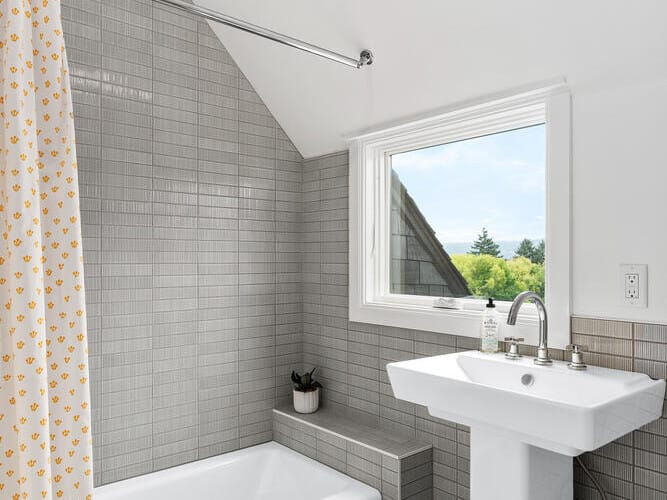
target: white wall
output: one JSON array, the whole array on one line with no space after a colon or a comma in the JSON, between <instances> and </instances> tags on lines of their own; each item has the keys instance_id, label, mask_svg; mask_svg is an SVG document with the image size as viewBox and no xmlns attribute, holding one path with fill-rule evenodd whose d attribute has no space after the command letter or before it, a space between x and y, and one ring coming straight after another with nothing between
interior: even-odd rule
<instances>
[{"instance_id":1,"label":"white wall","mask_svg":"<svg viewBox=\"0 0 667 500\"><path fill-rule=\"evenodd\" d=\"M628 86L584 89L574 92L573 104L573 313L581 315L667 323L667 79ZM620 263L648 264L648 308L643 309L623 306L620 299L618 268Z\"/></svg>"},{"instance_id":2,"label":"white wall","mask_svg":"<svg viewBox=\"0 0 667 500\"><path fill-rule=\"evenodd\" d=\"M373 66L359 71L217 24L213 28L303 156L307 158L344 149L345 137L417 116L431 114L460 103L561 76L576 88L593 82L667 78L667 2L663 0L556 0L546 1L524 0L416 0L338 0L330 3L307 0L195 0L199 4L355 57L363 47L371 49L377 57Z\"/></svg>"}]
</instances>

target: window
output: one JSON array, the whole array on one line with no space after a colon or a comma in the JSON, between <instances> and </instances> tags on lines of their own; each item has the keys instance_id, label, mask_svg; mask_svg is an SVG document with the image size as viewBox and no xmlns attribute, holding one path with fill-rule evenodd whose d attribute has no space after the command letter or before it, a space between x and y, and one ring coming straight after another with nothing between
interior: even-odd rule
<instances>
[{"instance_id":1,"label":"window","mask_svg":"<svg viewBox=\"0 0 667 500\"><path fill-rule=\"evenodd\" d=\"M522 291L533 290L544 296L545 208L545 146L546 140L544 123L470 139L392 154L389 159L391 167L391 253L390 293L396 294L456 297L493 297L497 300L511 300Z\"/></svg>"},{"instance_id":2,"label":"window","mask_svg":"<svg viewBox=\"0 0 667 500\"><path fill-rule=\"evenodd\" d=\"M545 297L550 317L550 347L564 347L569 340L570 282L569 244L570 224L570 95L563 86L526 93L451 111L445 114L355 138L351 143L350 204L350 320L477 337L485 297L494 296L501 313L507 311L514 296L529 288ZM533 307L524 306L517 328L500 333L524 336L527 342L536 343L538 321ZM433 307L438 297L456 297L460 309L445 309Z\"/></svg>"}]
</instances>

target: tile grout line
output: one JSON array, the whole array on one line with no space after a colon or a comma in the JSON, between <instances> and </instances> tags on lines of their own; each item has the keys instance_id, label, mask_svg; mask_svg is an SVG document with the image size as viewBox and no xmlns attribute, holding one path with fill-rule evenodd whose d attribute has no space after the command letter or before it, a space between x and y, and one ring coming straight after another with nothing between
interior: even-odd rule
<instances>
[{"instance_id":1,"label":"tile grout line","mask_svg":"<svg viewBox=\"0 0 667 500\"><path fill-rule=\"evenodd\" d=\"M196 22L196 52L197 74L197 98L195 103L196 111L196 135L197 139L195 165L195 174L197 197L195 220L195 271L197 311L201 310L200 309L199 262L199 257L200 253L199 248L200 235L199 230L200 206L200 191L199 164L199 144L200 122L199 103L201 95L200 60L200 21ZM196 407L195 411L196 443L196 458L200 459L201 438L200 417L200 389L199 364L201 340L199 322L199 315L195 323L196 331L195 337L196 341L194 366L195 370L195 403Z\"/></svg>"},{"instance_id":2,"label":"tile grout line","mask_svg":"<svg viewBox=\"0 0 667 500\"><path fill-rule=\"evenodd\" d=\"M237 198L236 237L236 274L237 278L236 291L236 350L237 356L235 377L236 375L236 402L235 406L236 414L236 435L235 440L236 446L240 448L241 442L241 414L240 409L241 387L240 371L241 367L240 351L241 339L241 294L240 271L241 221L241 183L240 179L241 175L240 118L240 102L241 72L239 68L236 74L237 97L236 104L236 138L237 142L236 159L236 176Z\"/></svg>"},{"instance_id":3,"label":"tile grout line","mask_svg":"<svg viewBox=\"0 0 667 500\"><path fill-rule=\"evenodd\" d=\"M102 56L101 51L102 43L102 10L101 3L98 2L97 20L99 24L97 28L99 35L100 51L99 58L97 62L100 73L96 92L98 100L97 105L97 115L99 122L98 132L99 160L96 165L99 176L99 190L100 202L98 207L99 221L98 219L99 231L99 262L100 268L99 272L100 280L99 287L100 291L99 322L100 361L99 372L100 374L104 372L104 342L102 314L102 306L104 294L104 266L102 262L103 232L102 199L101 201L102 187L101 177L102 173L102 85L101 79L102 65ZM104 454L104 431L98 434L100 442L98 448L100 455L98 463L102 464L101 458ZM99 387L100 393L98 397L101 402L104 396L104 385L102 381L103 377L100 375ZM101 405L99 421L100 427L104 428L104 405ZM99 467L102 469L98 475L102 481L103 467Z\"/></svg>"},{"instance_id":4,"label":"tile grout line","mask_svg":"<svg viewBox=\"0 0 667 500\"><path fill-rule=\"evenodd\" d=\"M279 290L278 283L278 258L279 254L278 250L277 225L278 221L274 221L274 230L273 234L274 242L274 313L273 340L273 362L274 366L273 397L274 408L277 401L278 390L277 334L278 328L278 294ZM274 119L273 139L274 153L274 187L273 191L274 201L274 220L276 212L278 213L277 207L278 199L277 193L278 187L278 158L277 135L277 123Z\"/></svg>"},{"instance_id":5,"label":"tile grout line","mask_svg":"<svg viewBox=\"0 0 667 500\"><path fill-rule=\"evenodd\" d=\"M155 296L154 289L155 243L154 245L155 213L154 207L155 199L155 184L154 180L155 172L155 153L154 149L155 145L155 106L154 102L155 90L155 55L153 49L155 45L155 5L151 2L150 7L151 33L151 145L151 175L150 179L151 187L151 295L151 314L150 321L151 351L151 385L150 389L151 399L151 469L155 471L155 427L154 423L155 417L154 411L155 385L155 349L154 342L155 338L154 309Z\"/></svg>"},{"instance_id":6,"label":"tile grout line","mask_svg":"<svg viewBox=\"0 0 667 500\"><path fill-rule=\"evenodd\" d=\"M631 433L632 456L631 457L631 474L633 494L636 487L636 455L635 440L636 430ZM632 358L632 371L635 372L636 370L635 348L636 344L636 335L637 323L632 322L631 327L631 332L632 344L631 348Z\"/></svg>"}]
</instances>

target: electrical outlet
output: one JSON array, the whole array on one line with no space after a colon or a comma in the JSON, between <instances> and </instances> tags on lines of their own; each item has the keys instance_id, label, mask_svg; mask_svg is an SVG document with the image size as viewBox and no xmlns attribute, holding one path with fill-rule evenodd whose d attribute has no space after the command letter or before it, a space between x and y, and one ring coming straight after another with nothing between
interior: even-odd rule
<instances>
[{"instance_id":1,"label":"electrical outlet","mask_svg":"<svg viewBox=\"0 0 667 500\"><path fill-rule=\"evenodd\" d=\"M648 290L647 283L647 265L639 264L621 264L620 269L620 282L622 293L622 301L624 305L635 307L647 307L647 294Z\"/></svg>"},{"instance_id":2,"label":"electrical outlet","mask_svg":"<svg viewBox=\"0 0 667 500\"><path fill-rule=\"evenodd\" d=\"M625 275L625 299L634 299L639 298L639 274L635 273L629 273Z\"/></svg>"}]
</instances>

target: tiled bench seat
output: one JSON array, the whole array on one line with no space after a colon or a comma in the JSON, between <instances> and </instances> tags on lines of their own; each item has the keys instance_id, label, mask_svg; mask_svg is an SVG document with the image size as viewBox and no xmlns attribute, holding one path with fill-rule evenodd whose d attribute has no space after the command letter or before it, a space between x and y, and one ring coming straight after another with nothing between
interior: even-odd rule
<instances>
[{"instance_id":1,"label":"tiled bench seat","mask_svg":"<svg viewBox=\"0 0 667 500\"><path fill-rule=\"evenodd\" d=\"M348 412L326 408L309 415L298 414L290 406L273 410L273 440L359 480L381 491L383 500L432 500L432 445L417 441L412 437L368 425Z\"/></svg>"}]
</instances>

